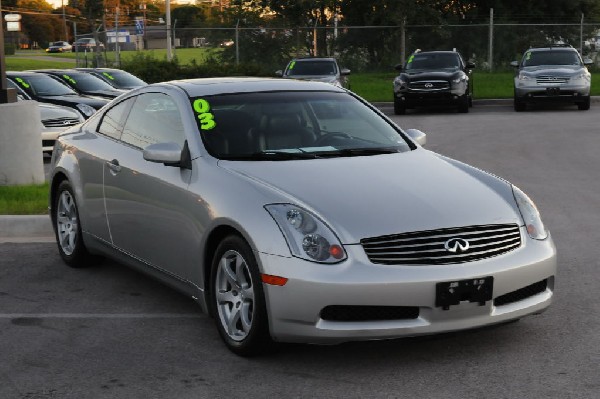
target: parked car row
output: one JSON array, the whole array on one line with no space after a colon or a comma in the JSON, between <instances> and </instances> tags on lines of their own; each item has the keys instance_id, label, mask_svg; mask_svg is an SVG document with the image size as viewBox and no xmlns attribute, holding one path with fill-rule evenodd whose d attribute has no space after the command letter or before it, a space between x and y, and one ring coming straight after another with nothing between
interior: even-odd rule
<instances>
[{"instance_id":1,"label":"parked car row","mask_svg":"<svg viewBox=\"0 0 600 399\"><path fill-rule=\"evenodd\" d=\"M523 112L528 104L547 102L559 102L576 104L580 110L586 110L590 108L591 75L585 67L593 62L587 59L583 60L577 50L568 45L554 45L546 47L531 48L525 52L521 61L514 61L510 64L516 68L514 83L514 110ZM468 112L473 100L472 71L476 64L465 61L457 51L417 51L412 54L404 65L396 65L396 69L401 72L393 81L394 97L394 114L404 114L406 110L420 106L445 105L455 106L459 112Z\"/></svg>"},{"instance_id":2,"label":"parked car row","mask_svg":"<svg viewBox=\"0 0 600 399\"><path fill-rule=\"evenodd\" d=\"M112 99L117 97L135 87L146 86L145 82L134 76L122 70L106 68L81 68L83 69L45 70L25 71L21 72L11 71L6 72L8 87L16 89L19 100L34 100L40 102L40 109L42 121L42 143L44 152L51 153L55 140L59 133L70 126L81 122L90 117Z\"/></svg>"}]
</instances>

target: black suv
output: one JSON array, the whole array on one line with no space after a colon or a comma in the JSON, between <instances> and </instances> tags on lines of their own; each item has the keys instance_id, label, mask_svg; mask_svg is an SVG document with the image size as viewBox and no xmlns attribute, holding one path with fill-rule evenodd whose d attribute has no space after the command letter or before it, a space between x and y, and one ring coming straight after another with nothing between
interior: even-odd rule
<instances>
[{"instance_id":1,"label":"black suv","mask_svg":"<svg viewBox=\"0 0 600 399\"><path fill-rule=\"evenodd\" d=\"M409 57L405 65L397 64L395 69L401 72L393 81L394 95L394 114L404 114L406 109L411 109L417 106L428 106L447 105L456 107L459 112L466 113L472 104L472 98L473 90L471 82L471 73L475 65L471 62L465 62L459 53L455 51L429 51L425 52L417 51Z\"/></svg>"},{"instance_id":2,"label":"black suv","mask_svg":"<svg viewBox=\"0 0 600 399\"><path fill-rule=\"evenodd\" d=\"M527 103L554 102L563 102L576 104L580 110L588 110L590 106L591 75L585 66L592 64L592 60L587 59L583 61L577 50L568 45L554 45L546 47L531 48L524 53L521 62L514 61L510 64L516 68L514 80L514 109L519 112L526 110Z\"/></svg>"}]
</instances>

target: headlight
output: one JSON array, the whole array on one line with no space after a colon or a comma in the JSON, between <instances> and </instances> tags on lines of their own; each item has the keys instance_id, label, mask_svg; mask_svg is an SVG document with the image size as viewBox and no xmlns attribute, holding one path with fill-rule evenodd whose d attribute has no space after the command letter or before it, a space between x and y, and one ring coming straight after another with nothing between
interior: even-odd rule
<instances>
[{"instance_id":1,"label":"headlight","mask_svg":"<svg viewBox=\"0 0 600 399\"><path fill-rule=\"evenodd\" d=\"M86 117L89 117L93 115L96 111L94 108L86 104L84 104L80 103L75 106L79 109L77 110L81 111Z\"/></svg>"},{"instance_id":2,"label":"headlight","mask_svg":"<svg viewBox=\"0 0 600 399\"><path fill-rule=\"evenodd\" d=\"M548 237L548 233L541 219L538 209L530 198L523 192L513 184L512 188L514 197L524 222L528 233L531 238L538 240L542 240Z\"/></svg>"},{"instance_id":3,"label":"headlight","mask_svg":"<svg viewBox=\"0 0 600 399\"><path fill-rule=\"evenodd\" d=\"M462 74L457 78L451 81L454 83L457 83L464 82L468 80L468 77L466 75Z\"/></svg>"},{"instance_id":4,"label":"headlight","mask_svg":"<svg viewBox=\"0 0 600 399\"><path fill-rule=\"evenodd\" d=\"M322 221L311 213L299 207L289 204L274 204L264 206L276 222L281 230L287 242L293 256L307 260L323 263L336 263L346 258L345 252L339 240L329 227Z\"/></svg>"},{"instance_id":5,"label":"headlight","mask_svg":"<svg viewBox=\"0 0 600 399\"><path fill-rule=\"evenodd\" d=\"M534 79L532 77L528 75L523 72L520 72L518 76L519 81L520 80L527 81Z\"/></svg>"},{"instance_id":6,"label":"headlight","mask_svg":"<svg viewBox=\"0 0 600 399\"><path fill-rule=\"evenodd\" d=\"M590 73L584 71L577 75L575 75L574 79L577 80L585 80L590 81L591 79L591 74L588 74Z\"/></svg>"},{"instance_id":7,"label":"headlight","mask_svg":"<svg viewBox=\"0 0 600 399\"><path fill-rule=\"evenodd\" d=\"M400 88L405 86L406 85L406 81L399 76L394 79L393 83L395 87L399 87Z\"/></svg>"}]
</instances>

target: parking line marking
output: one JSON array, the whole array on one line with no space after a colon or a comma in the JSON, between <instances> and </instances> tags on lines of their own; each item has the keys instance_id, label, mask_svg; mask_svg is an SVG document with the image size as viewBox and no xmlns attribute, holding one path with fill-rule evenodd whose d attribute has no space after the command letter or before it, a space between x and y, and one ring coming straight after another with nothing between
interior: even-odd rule
<instances>
[{"instance_id":1,"label":"parking line marking","mask_svg":"<svg viewBox=\"0 0 600 399\"><path fill-rule=\"evenodd\" d=\"M158 313L124 314L96 313L15 313L7 313L3 314L0 314L0 319L29 318L36 318L41 319L48 318L85 319L95 318L104 319L109 319L113 318L120 319L125 319L129 318L134 319L149 319L168 318L172 319L177 318L202 318L207 316L201 313L197 314Z\"/></svg>"}]
</instances>

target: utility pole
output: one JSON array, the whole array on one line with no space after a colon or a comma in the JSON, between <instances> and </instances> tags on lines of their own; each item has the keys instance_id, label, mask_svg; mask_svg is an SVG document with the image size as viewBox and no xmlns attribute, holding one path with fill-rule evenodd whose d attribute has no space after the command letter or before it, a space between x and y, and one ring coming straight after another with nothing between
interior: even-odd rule
<instances>
[{"instance_id":1,"label":"utility pole","mask_svg":"<svg viewBox=\"0 0 600 399\"><path fill-rule=\"evenodd\" d=\"M491 72L493 69L493 45L494 27L493 29L494 23L494 11L492 7L490 10L489 38L488 59L489 71Z\"/></svg>"},{"instance_id":2,"label":"utility pole","mask_svg":"<svg viewBox=\"0 0 600 399\"><path fill-rule=\"evenodd\" d=\"M0 104L16 102L17 101L16 90L7 87L6 79L6 71L4 51L4 37L3 33L4 27L4 21L0 14ZM1 9L1 0L0 1L0 11Z\"/></svg>"},{"instance_id":3,"label":"utility pole","mask_svg":"<svg viewBox=\"0 0 600 399\"><path fill-rule=\"evenodd\" d=\"M65 40L67 43L69 38L68 33L66 20L65 7L64 0L61 0L62 10L63 22L64 28Z\"/></svg>"},{"instance_id":4,"label":"utility pole","mask_svg":"<svg viewBox=\"0 0 600 399\"><path fill-rule=\"evenodd\" d=\"M165 0L166 6L166 24L167 46L167 61L171 61L172 59L172 53L171 32L171 19L170 0Z\"/></svg>"}]
</instances>

